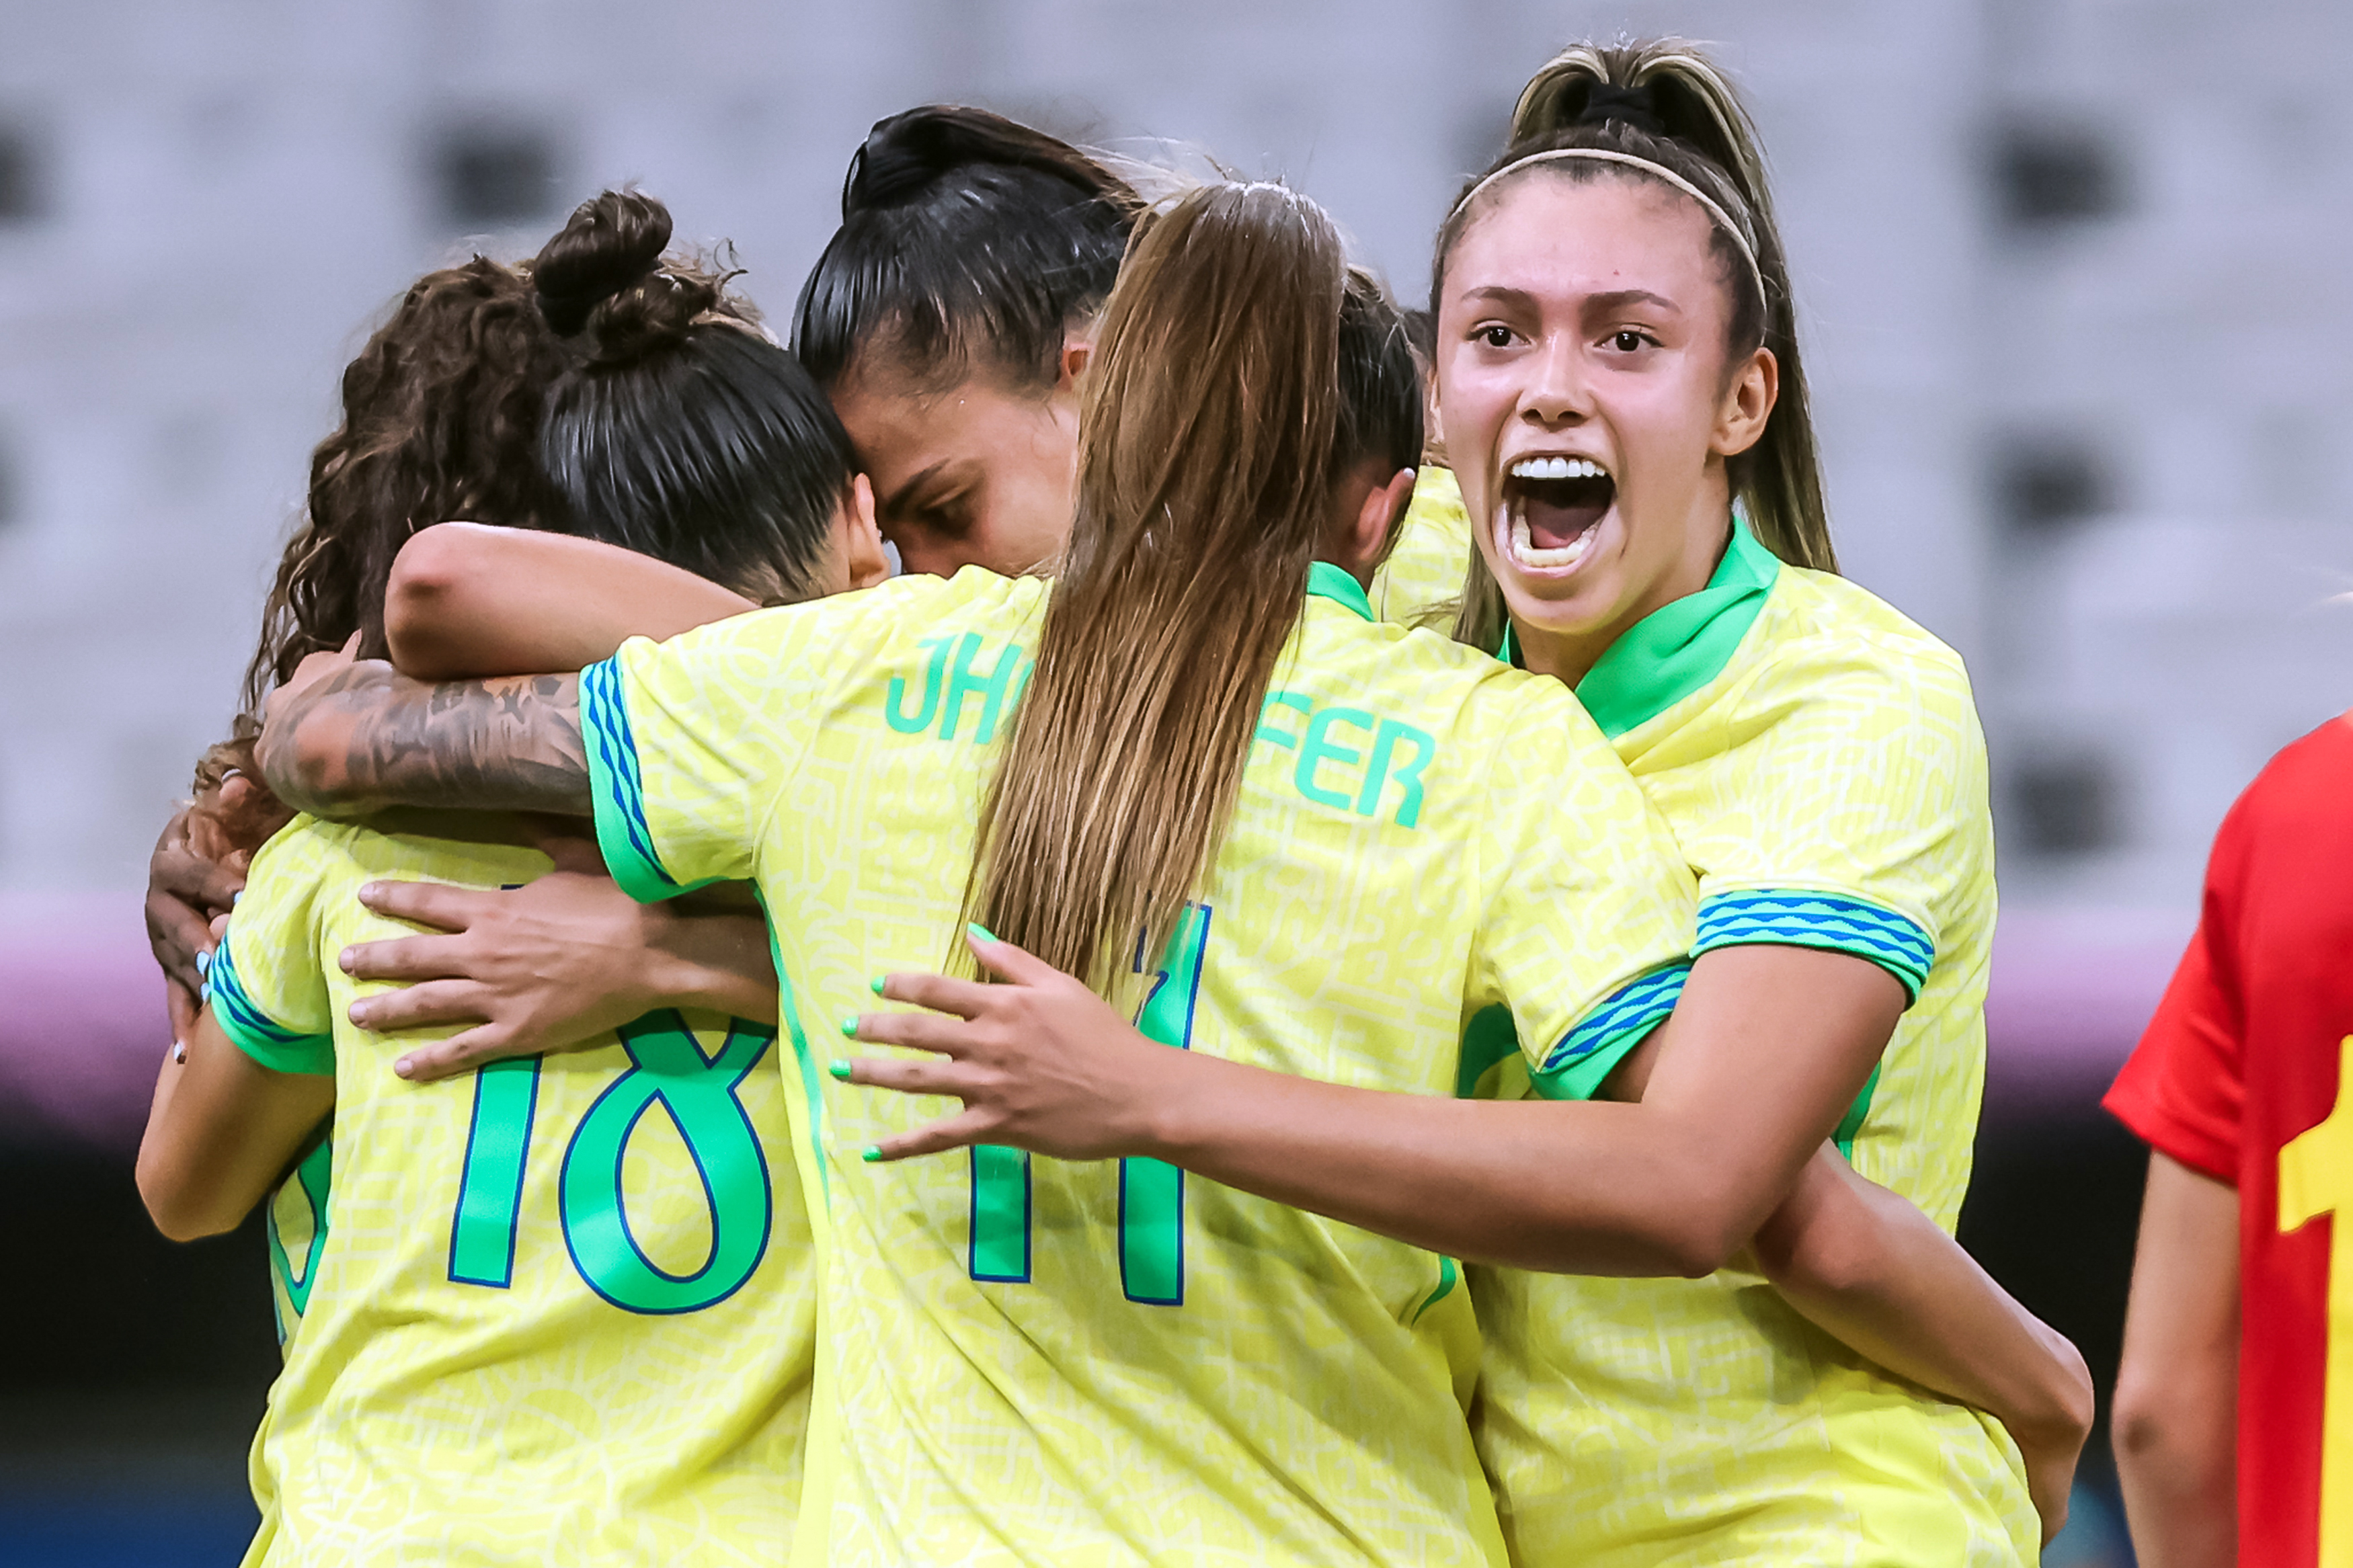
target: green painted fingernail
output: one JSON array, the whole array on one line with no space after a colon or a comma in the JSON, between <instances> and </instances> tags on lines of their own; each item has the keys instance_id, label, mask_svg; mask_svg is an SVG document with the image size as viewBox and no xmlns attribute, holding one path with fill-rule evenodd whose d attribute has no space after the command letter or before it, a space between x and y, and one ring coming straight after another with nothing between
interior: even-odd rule
<instances>
[{"instance_id":1,"label":"green painted fingernail","mask_svg":"<svg viewBox=\"0 0 2353 1568\"><path fill-rule=\"evenodd\" d=\"M883 994L887 977L880 974L871 978L869 983L871 991L878 996Z\"/></svg>"},{"instance_id":2,"label":"green painted fingernail","mask_svg":"<svg viewBox=\"0 0 2353 1568\"><path fill-rule=\"evenodd\" d=\"M860 1025L859 1016L852 1015L844 1017L839 1023L839 1031L844 1037L856 1037Z\"/></svg>"},{"instance_id":3,"label":"green painted fingernail","mask_svg":"<svg viewBox=\"0 0 2353 1568\"><path fill-rule=\"evenodd\" d=\"M838 1079L848 1079L853 1071L853 1065L849 1059L836 1058L829 1063L828 1069L831 1076Z\"/></svg>"},{"instance_id":4,"label":"green painted fingernail","mask_svg":"<svg viewBox=\"0 0 2353 1568\"><path fill-rule=\"evenodd\" d=\"M882 1152L879 1145L869 1145L861 1152L861 1160L866 1163L879 1163L882 1158Z\"/></svg>"},{"instance_id":5,"label":"green painted fingernail","mask_svg":"<svg viewBox=\"0 0 2353 1568\"><path fill-rule=\"evenodd\" d=\"M979 922L968 922L968 931L982 939L996 943L1001 940Z\"/></svg>"}]
</instances>

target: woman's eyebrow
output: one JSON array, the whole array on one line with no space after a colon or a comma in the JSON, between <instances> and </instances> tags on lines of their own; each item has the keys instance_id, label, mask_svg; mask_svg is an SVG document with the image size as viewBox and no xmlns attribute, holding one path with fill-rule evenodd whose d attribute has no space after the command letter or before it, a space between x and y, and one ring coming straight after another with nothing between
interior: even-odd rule
<instances>
[{"instance_id":1,"label":"woman's eyebrow","mask_svg":"<svg viewBox=\"0 0 2353 1568\"><path fill-rule=\"evenodd\" d=\"M891 491L881 502L877 510L884 515L899 516L907 509L914 496L924 489L953 463L953 458L942 458L909 478Z\"/></svg>"},{"instance_id":2,"label":"woman's eyebrow","mask_svg":"<svg viewBox=\"0 0 2353 1568\"><path fill-rule=\"evenodd\" d=\"M1588 313L1611 311L1640 304L1655 305L1671 313L1681 314L1681 309L1671 300L1646 289L1630 289L1596 293L1587 297L1582 307Z\"/></svg>"},{"instance_id":3,"label":"woman's eyebrow","mask_svg":"<svg viewBox=\"0 0 2353 1568\"><path fill-rule=\"evenodd\" d=\"M1459 297L1467 302L1491 302L1525 308L1534 306L1534 297L1528 290L1500 285L1488 285L1467 289Z\"/></svg>"},{"instance_id":4,"label":"woman's eyebrow","mask_svg":"<svg viewBox=\"0 0 2353 1568\"><path fill-rule=\"evenodd\" d=\"M1651 304L1679 315L1683 310L1673 300L1647 289L1629 289L1596 292L1578 300L1579 310L1587 313L1609 311L1640 304ZM1464 290L1459 298L1467 302L1493 303L1534 310L1536 297L1527 289L1501 285L1486 285Z\"/></svg>"}]
</instances>

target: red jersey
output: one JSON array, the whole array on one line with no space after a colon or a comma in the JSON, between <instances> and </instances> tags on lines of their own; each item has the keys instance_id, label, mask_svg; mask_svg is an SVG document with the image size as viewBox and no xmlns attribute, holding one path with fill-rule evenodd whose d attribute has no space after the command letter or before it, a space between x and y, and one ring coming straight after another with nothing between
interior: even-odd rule
<instances>
[{"instance_id":1,"label":"red jersey","mask_svg":"<svg viewBox=\"0 0 2353 1568\"><path fill-rule=\"evenodd\" d=\"M2353 1563L2353 1226L2337 1238L2333 1215L2353 1209L2353 714L2333 721L2281 752L2236 803L2219 832L2209 867L2200 928L2147 1032L2105 1103L2151 1146L2189 1167L2232 1184L2239 1191L2242 1310L2237 1444L2242 1563L2297 1565Z\"/></svg>"}]
</instances>

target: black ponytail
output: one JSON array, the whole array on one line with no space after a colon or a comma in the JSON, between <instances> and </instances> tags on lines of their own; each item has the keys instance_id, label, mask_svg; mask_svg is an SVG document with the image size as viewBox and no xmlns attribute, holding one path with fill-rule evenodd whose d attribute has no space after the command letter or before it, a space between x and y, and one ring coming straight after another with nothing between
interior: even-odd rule
<instances>
[{"instance_id":1,"label":"black ponytail","mask_svg":"<svg viewBox=\"0 0 2353 1568\"><path fill-rule=\"evenodd\" d=\"M835 386L871 351L884 356L877 363L927 387L952 385L976 370L995 372L1020 388L1053 384L1068 325L1101 307L1115 279L1140 204L1127 182L1069 143L983 110L927 105L878 121L851 162L843 190L842 222L805 283L797 306L792 342L802 362L823 385Z\"/></svg>"}]
</instances>

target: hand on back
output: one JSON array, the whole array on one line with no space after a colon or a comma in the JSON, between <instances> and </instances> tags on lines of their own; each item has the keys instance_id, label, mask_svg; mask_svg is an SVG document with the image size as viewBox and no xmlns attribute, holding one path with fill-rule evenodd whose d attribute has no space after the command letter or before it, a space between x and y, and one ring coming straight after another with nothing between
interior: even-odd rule
<instances>
[{"instance_id":1,"label":"hand on back","mask_svg":"<svg viewBox=\"0 0 2353 1568\"><path fill-rule=\"evenodd\" d=\"M378 914L431 929L426 934L354 944L341 954L343 968L357 980L407 983L353 1001L349 1021L377 1035L461 1024L473 1026L405 1054L395 1066L401 1076L422 1081L444 1078L501 1058L583 1047L655 1006L661 1000L638 981L646 951L643 909L613 883L593 842L566 837L542 840L556 868L522 887L508 889L473 889L434 883L377 882L362 889L361 900Z\"/></svg>"},{"instance_id":2,"label":"hand on back","mask_svg":"<svg viewBox=\"0 0 2353 1568\"><path fill-rule=\"evenodd\" d=\"M832 1064L833 1076L861 1086L960 1099L965 1109L874 1146L869 1160L895 1160L984 1142L1005 1144L1068 1160L1104 1159L1144 1147L1144 1131L1158 1100L1152 1069L1177 1054L1151 1042L1085 984L1022 950L974 930L968 943L986 971L1002 979L1002 984L911 973L879 977L878 993L887 1000L914 1004L925 1011L871 1013L844 1020L844 1031L861 1042L899 1046L935 1055L859 1058Z\"/></svg>"}]
</instances>

